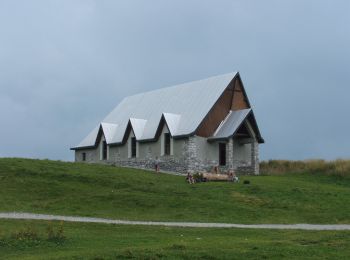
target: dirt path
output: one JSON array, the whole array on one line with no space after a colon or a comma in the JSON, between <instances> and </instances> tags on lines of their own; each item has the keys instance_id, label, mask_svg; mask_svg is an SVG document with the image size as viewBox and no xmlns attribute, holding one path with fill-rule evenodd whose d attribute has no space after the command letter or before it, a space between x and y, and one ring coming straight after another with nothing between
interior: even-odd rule
<instances>
[{"instance_id":1,"label":"dirt path","mask_svg":"<svg viewBox=\"0 0 350 260\"><path fill-rule=\"evenodd\" d=\"M178 227L192 227L215 228L237 228L260 229L288 229L311 230L350 230L350 224L240 224L218 223L209 223L187 222L167 222L145 221L114 220L110 219L98 218L69 216L49 215L42 214L24 213L18 213L15 212L11 213L0 213L0 219L15 219L38 220L56 220L72 222L102 223L108 224L131 225L165 226Z\"/></svg>"}]
</instances>

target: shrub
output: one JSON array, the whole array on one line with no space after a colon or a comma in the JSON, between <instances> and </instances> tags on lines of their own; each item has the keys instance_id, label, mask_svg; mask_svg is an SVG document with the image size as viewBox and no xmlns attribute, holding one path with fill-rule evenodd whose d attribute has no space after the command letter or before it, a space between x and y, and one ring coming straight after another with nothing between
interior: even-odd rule
<instances>
[{"instance_id":1,"label":"shrub","mask_svg":"<svg viewBox=\"0 0 350 260\"><path fill-rule=\"evenodd\" d=\"M12 233L11 237L16 240L24 240L35 241L39 240L39 236L36 230L30 227L27 228L13 233Z\"/></svg>"},{"instance_id":2,"label":"shrub","mask_svg":"<svg viewBox=\"0 0 350 260\"><path fill-rule=\"evenodd\" d=\"M64 242L66 238L64 234L63 222L61 221L59 226L56 231L54 229L51 222L49 222L49 226L48 224L46 231L47 231L47 240L58 243L58 244Z\"/></svg>"},{"instance_id":3,"label":"shrub","mask_svg":"<svg viewBox=\"0 0 350 260\"><path fill-rule=\"evenodd\" d=\"M1 234L0 239L0 248L3 247L17 248L20 249L34 247L38 246L41 242L41 240L40 236L36 230L30 227L26 228L25 228L18 231L14 231L8 234L9 235L3 234Z\"/></svg>"},{"instance_id":4,"label":"shrub","mask_svg":"<svg viewBox=\"0 0 350 260\"><path fill-rule=\"evenodd\" d=\"M245 180L244 179L243 184L250 184L250 181L249 180Z\"/></svg>"},{"instance_id":5,"label":"shrub","mask_svg":"<svg viewBox=\"0 0 350 260\"><path fill-rule=\"evenodd\" d=\"M46 243L55 243L56 245L60 245L67 239L64 235L64 231L62 223L58 226L56 231L50 222L46 229L47 233L47 240L45 237L45 233L39 232L35 229L31 227L22 228L18 231L9 232L8 234L4 233L0 233L0 248L5 247L21 249L29 248L33 248Z\"/></svg>"},{"instance_id":6,"label":"shrub","mask_svg":"<svg viewBox=\"0 0 350 260\"><path fill-rule=\"evenodd\" d=\"M327 161L319 159L315 160L294 161L284 160L274 160L264 161L260 163L260 170L262 174L269 174L276 175L274 174L297 173L320 173L329 175L346 176L350 176L350 160L346 160L340 159L333 161Z\"/></svg>"}]
</instances>

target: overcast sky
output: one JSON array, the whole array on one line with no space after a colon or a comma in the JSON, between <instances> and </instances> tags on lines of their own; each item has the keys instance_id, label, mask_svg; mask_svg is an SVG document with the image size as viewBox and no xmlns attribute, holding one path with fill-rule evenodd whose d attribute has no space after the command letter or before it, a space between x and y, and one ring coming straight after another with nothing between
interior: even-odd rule
<instances>
[{"instance_id":1,"label":"overcast sky","mask_svg":"<svg viewBox=\"0 0 350 260\"><path fill-rule=\"evenodd\" d=\"M73 160L73 152L68 149L77 144L127 95L234 71L240 72L266 144L261 146L261 159L350 158L350 1L291 0L261 1L192 1L188 0L164 1L94 1L56 0L30 1L0 0L0 157L8 156Z\"/></svg>"}]
</instances>

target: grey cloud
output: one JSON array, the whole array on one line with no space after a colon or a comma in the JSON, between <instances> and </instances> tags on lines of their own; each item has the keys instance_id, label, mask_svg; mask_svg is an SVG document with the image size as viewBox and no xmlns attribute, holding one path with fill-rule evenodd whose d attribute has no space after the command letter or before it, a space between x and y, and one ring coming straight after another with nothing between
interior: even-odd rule
<instances>
[{"instance_id":1,"label":"grey cloud","mask_svg":"<svg viewBox=\"0 0 350 260\"><path fill-rule=\"evenodd\" d=\"M267 144L262 146L261 155L263 159L276 158L299 159L320 157L330 159L349 156L349 102L350 32L349 1L343 1L173 1L114 1L8 1L0 2L0 117L1 121L0 140L0 155L73 160L73 153L67 149L76 144L126 95L202 78L239 69Z\"/></svg>"}]
</instances>

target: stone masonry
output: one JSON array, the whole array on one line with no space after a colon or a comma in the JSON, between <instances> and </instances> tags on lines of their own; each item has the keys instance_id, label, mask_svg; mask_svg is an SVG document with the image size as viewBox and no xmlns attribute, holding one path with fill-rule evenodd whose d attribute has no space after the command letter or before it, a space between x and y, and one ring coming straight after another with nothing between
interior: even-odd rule
<instances>
[{"instance_id":1,"label":"stone masonry","mask_svg":"<svg viewBox=\"0 0 350 260\"><path fill-rule=\"evenodd\" d=\"M157 156L160 162L160 169L162 170L181 173L194 172L210 172L213 168L213 167L218 165L218 158L214 159L200 158L199 154L200 152L196 142L196 136L190 136L185 139L182 146L182 150L181 154L161 156ZM152 155L152 151L148 150L145 158L122 158L118 148L117 151L112 158L110 157L108 161L99 160L99 148L86 150L80 150L76 151L76 161L81 161L82 153L86 152L86 162L94 162L105 163L117 166L132 167L150 169L154 169L155 165L156 156ZM250 162L239 160L235 160L233 152L233 140L231 137L226 144L226 166L220 166L220 172L227 172L233 170L238 174L259 174L259 169L258 150L259 144L256 142L251 143Z\"/></svg>"}]
</instances>

